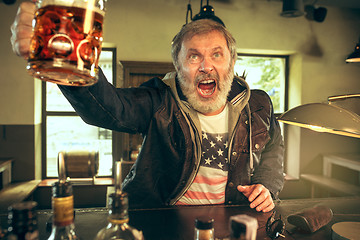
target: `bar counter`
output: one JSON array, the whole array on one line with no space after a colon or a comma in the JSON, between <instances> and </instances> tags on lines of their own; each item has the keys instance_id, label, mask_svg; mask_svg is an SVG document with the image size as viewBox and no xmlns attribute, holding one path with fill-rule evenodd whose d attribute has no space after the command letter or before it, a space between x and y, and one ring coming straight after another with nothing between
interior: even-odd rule
<instances>
[{"instance_id":1,"label":"bar counter","mask_svg":"<svg viewBox=\"0 0 360 240\"><path fill-rule=\"evenodd\" d=\"M215 239L227 239L229 236L229 218L234 215L241 214L245 214L257 218L259 227L257 233L257 239L271 239L266 235L265 224L271 213L265 213L257 212L246 205L213 205L211 206L179 206L166 208L152 209L138 209L129 211L130 225L142 231L146 240L177 240L184 239L188 240L193 239L194 229L194 221L196 217L206 215L214 218ZM360 222L360 197L347 197L345 198L330 198L308 199L283 200L276 203L276 209L277 215L281 214L282 218L286 224L285 239L331 239L331 227L334 223L346 221ZM285 220L291 214L319 204L325 205L332 209L334 215L330 223L311 234L304 233L297 230ZM75 224L78 235L84 240L93 239L97 232L107 224L107 217L108 213L106 208L82 208L76 210ZM40 235L40 239L46 239L49 234L46 230L46 223L51 215L51 210L38 210L38 223ZM6 214L0 216L2 228L6 223ZM282 240L282 237L277 238Z\"/></svg>"}]
</instances>

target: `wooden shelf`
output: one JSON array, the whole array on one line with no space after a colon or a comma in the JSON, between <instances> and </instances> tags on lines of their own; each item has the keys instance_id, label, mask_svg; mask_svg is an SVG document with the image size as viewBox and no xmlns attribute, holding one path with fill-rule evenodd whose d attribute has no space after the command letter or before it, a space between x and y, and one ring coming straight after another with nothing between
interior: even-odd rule
<instances>
[{"instance_id":1,"label":"wooden shelf","mask_svg":"<svg viewBox=\"0 0 360 240\"><path fill-rule=\"evenodd\" d=\"M11 174L12 164L13 160L10 158L0 158L0 168L1 178L0 190L5 187L11 183Z\"/></svg>"},{"instance_id":2,"label":"wooden shelf","mask_svg":"<svg viewBox=\"0 0 360 240\"><path fill-rule=\"evenodd\" d=\"M92 185L99 186L109 186L114 184L114 182L113 178L95 178L95 180L93 183L92 178L76 178L74 179L70 179L70 182L72 182L72 185L75 186L88 186ZM51 187L54 182L58 181L58 179L45 179L40 182L39 187Z\"/></svg>"},{"instance_id":3,"label":"wooden shelf","mask_svg":"<svg viewBox=\"0 0 360 240\"><path fill-rule=\"evenodd\" d=\"M305 180L311 183L312 185L312 195L314 195L314 187L317 186L321 187L331 192L336 193L341 195L354 196L360 196L360 187L332 178L326 176L313 174L301 174L301 179Z\"/></svg>"},{"instance_id":4,"label":"wooden shelf","mask_svg":"<svg viewBox=\"0 0 360 240\"><path fill-rule=\"evenodd\" d=\"M333 154L331 155L324 155L323 160L323 175L328 177L332 177L332 169L333 165L335 165L354 170L355 171L360 172L360 154Z\"/></svg>"},{"instance_id":5,"label":"wooden shelf","mask_svg":"<svg viewBox=\"0 0 360 240\"><path fill-rule=\"evenodd\" d=\"M7 211L8 207L15 203L18 203L23 201L30 197L41 181L42 180L32 180L30 181L18 182L10 184L0 191L0 212L2 212Z\"/></svg>"}]
</instances>

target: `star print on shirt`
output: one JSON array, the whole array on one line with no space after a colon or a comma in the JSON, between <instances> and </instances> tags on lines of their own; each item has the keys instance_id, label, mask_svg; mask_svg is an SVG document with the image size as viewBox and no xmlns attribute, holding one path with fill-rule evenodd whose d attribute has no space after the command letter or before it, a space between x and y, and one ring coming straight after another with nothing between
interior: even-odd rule
<instances>
[{"instance_id":1,"label":"star print on shirt","mask_svg":"<svg viewBox=\"0 0 360 240\"><path fill-rule=\"evenodd\" d=\"M219 156L223 156L223 152L225 152L223 150L219 149L217 152Z\"/></svg>"},{"instance_id":2,"label":"star print on shirt","mask_svg":"<svg viewBox=\"0 0 360 240\"><path fill-rule=\"evenodd\" d=\"M203 139L202 144L202 153L201 166L214 168L220 170L224 171L228 171L228 161L227 157L228 153L228 133L221 134L217 133L213 134L212 133L208 133L202 132Z\"/></svg>"},{"instance_id":3,"label":"star print on shirt","mask_svg":"<svg viewBox=\"0 0 360 240\"><path fill-rule=\"evenodd\" d=\"M203 132L203 139L208 139L207 133Z\"/></svg>"}]
</instances>

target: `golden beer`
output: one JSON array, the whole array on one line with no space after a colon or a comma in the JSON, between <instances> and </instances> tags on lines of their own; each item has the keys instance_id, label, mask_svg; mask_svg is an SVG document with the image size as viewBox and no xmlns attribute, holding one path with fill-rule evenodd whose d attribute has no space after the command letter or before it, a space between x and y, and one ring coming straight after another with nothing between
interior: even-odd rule
<instances>
[{"instance_id":1,"label":"golden beer","mask_svg":"<svg viewBox=\"0 0 360 240\"><path fill-rule=\"evenodd\" d=\"M98 62L101 49L103 30L104 11L93 4L91 6L78 4L69 6L63 5L50 5L41 6L36 12L34 22L35 20L34 34L31 41L29 58L27 68L29 73L35 77L45 81L48 81L63 85L81 86L92 85L97 81Z\"/></svg>"}]
</instances>

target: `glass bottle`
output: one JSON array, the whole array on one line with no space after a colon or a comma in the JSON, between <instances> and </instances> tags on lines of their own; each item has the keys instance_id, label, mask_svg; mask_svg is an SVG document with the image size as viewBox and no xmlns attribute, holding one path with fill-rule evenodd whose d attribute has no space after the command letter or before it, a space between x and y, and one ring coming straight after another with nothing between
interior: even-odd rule
<instances>
[{"instance_id":1,"label":"glass bottle","mask_svg":"<svg viewBox=\"0 0 360 240\"><path fill-rule=\"evenodd\" d=\"M132 227L128 224L129 220L128 209L128 197L127 193L123 192L116 192L109 195L109 200L108 207L109 205L108 225L99 231L96 236L94 240L106 240L110 239L117 240L143 240L144 238L142 232Z\"/></svg>"},{"instance_id":2,"label":"glass bottle","mask_svg":"<svg viewBox=\"0 0 360 240\"><path fill-rule=\"evenodd\" d=\"M214 219L209 217L203 216L195 219L195 223L194 240L214 240L214 229L213 227Z\"/></svg>"},{"instance_id":3,"label":"glass bottle","mask_svg":"<svg viewBox=\"0 0 360 240\"><path fill-rule=\"evenodd\" d=\"M72 186L69 181L58 181L53 184L52 189L52 208L53 212L52 221L52 230L50 236L47 240L79 240L79 237L75 234L74 215L74 208Z\"/></svg>"},{"instance_id":4,"label":"glass bottle","mask_svg":"<svg viewBox=\"0 0 360 240\"><path fill-rule=\"evenodd\" d=\"M37 224L37 215L36 211L37 203L33 201L23 202L14 204L9 207L8 216L8 231L6 239L9 240L39 240L39 234Z\"/></svg>"}]
</instances>

